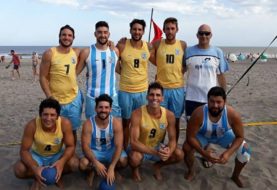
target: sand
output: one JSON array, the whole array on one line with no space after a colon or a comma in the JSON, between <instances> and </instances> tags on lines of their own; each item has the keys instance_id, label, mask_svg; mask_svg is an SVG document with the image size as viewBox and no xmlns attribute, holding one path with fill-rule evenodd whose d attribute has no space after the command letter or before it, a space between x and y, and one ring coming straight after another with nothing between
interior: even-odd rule
<instances>
[{"instance_id":1,"label":"sand","mask_svg":"<svg viewBox=\"0 0 277 190\"><path fill-rule=\"evenodd\" d=\"M14 176L12 168L13 164L19 159L19 151L21 138L24 126L27 122L38 114L38 106L44 95L38 82L32 82L32 76L31 61L25 58L20 69L21 75L21 79L11 80L10 74L11 68L6 69L2 63L0 66L0 92L1 96L0 117L0 189L9 189L13 190L24 189L29 189L33 180L24 180L18 179ZM228 102L240 112L244 123L250 122L271 121L277 121L277 59L272 59L265 63L257 63L249 73L228 96ZM203 168L199 160L196 161L196 177L193 181L189 182L184 179L184 174L187 170L183 162L176 165L169 166L162 169L164 180L161 182L157 182L152 175L151 163L146 163L142 166L141 171L143 179L142 183L136 183L132 181L130 168L126 168L122 173L125 179L122 183L116 183L118 189L127 190L131 189L138 190L143 189L152 190L157 189L161 190L170 189L178 190L185 189L198 189L202 190L211 189L219 190L224 189L239 189L230 179L234 163L234 156L227 165L216 165L209 169ZM277 189L277 160L275 151L277 148L276 138L277 130L277 125L266 125L262 126L245 127L245 136L247 141L251 145L253 153L250 163L244 169L241 177L247 187L244 189ZM63 176L65 189L92 189L87 186L83 173L77 172ZM233 84L250 65L249 61L232 63L230 70L226 76L229 89ZM180 135L179 146L183 144L186 130L182 130ZM154 70L151 65L150 79L153 80ZM77 148L77 153L81 155L80 144L78 141ZM96 178L93 189L95 189L100 180ZM80 85L84 86L82 75L79 79ZM180 127L185 128L184 118ZM46 189L58 189L54 186Z\"/></svg>"}]
</instances>

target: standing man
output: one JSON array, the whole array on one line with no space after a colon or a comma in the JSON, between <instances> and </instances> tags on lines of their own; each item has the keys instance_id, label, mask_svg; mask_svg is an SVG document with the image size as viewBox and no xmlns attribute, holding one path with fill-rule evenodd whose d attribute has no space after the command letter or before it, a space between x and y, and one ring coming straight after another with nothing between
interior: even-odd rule
<instances>
[{"instance_id":1,"label":"standing man","mask_svg":"<svg viewBox=\"0 0 277 190\"><path fill-rule=\"evenodd\" d=\"M160 104L163 100L163 87L159 83L155 82L150 84L148 89L147 96L148 104L141 107L137 109L132 113L131 120L130 137L131 149L129 153L129 163L132 168L132 173L134 181L141 181L141 177L139 172L139 168L143 160L148 160L155 161L154 168L155 178L158 180L162 180L161 170L160 172L161 167L178 162L183 159L184 155L181 149L177 148L176 143L175 118L173 113L165 108L160 106ZM168 144L166 145L162 144L162 143L167 132L168 136Z\"/></svg>"},{"instance_id":2,"label":"standing man","mask_svg":"<svg viewBox=\"0 0 277 190\"><path fill-rule=\"evenodd\" d=\"M71 26L67 25L61 27L59 35L59 46L50 48L43 54L40 69L40 84L43 91L47 97L52 97L58 100L61 105L61 115L69 119L72 125L75 142L76 145L77 137L76 132L79 127L81 123L82 103L82 96L80 91L78 87L76 76L76 67L80 50L75 48L71 47L75 37L74 30Z\"/></svg>"},{"instance_id":3,"label":"standing man","mask_svg":"<svg viewBox=\"0 0 277 190\"><path fill-rule=\"evenodd\" d=\"M15 80L15 70L17 73L19 78L20 78L20 74L19 70L20 64L20 59L18 55L16 54L14 50L12 50L10 51L12 56L12 60L10 61L9 65L13 63L12 78L12 80Z\"/></svg>"},{"instance_id":4,"label":"standing man","mask_svg":"<svg viewBox=\"0 0 277 190\"><path fill-rule=\"evenodd\" d=\"M197 34L198 41L197 45L187 48L184 58L185 58L185 67L187 72L186 91L186 97L185 108L187 119L188 120L195 109L199 106L204 105L207 101L207 94L210 88L218 85L222 87L226 90L226 82L225 78L224 73L228 71L228 63L224 56L222 50L216 47L210 45L210 40L212 37L212 32L210 26L204 24L199 27Z\"/></svg>"},{"instance_id":5,"label":"standing man","mask_svg":"<svg viewBox=\"0 0 277 190\"><path fill-rule=\"evenodd\" d=\"M111 49L108 44L110 35L108 23L104 21L100 21L95 24L95 30L94 35L96 38L97 43L90 46L92 47L85 48L81 50L79 62L77 66L77 74L81 73L85 66L87 67L87 91L85 105L85 112L86 118L88 118L95 115L95 98L102 94L107 94L112 97L113 101L112 110L112 115L117 117L121 117L121 110L118 104L118 98L116 85L116 75L115 70L118 59L118 52L117 48Z\"/></svg>"},{"instance_id":6,"label":"standing man","mask_svg":"<svg viewBox=\"0 0 277 190\"><path fill-rule=\"evenodd\" d=\"M242 123L240 116L231 106L226 105L226 95L224 89L221 87L212 87L208 93L208 103L203 106L197 108L193 113L188 123L186 140L183 146L183 148L185 155L185 162L188 168L188 172L185 178L189 180L192 180L194 176L194 150L201 154L205 159L213 163L226 164L234 152L237 152L234 169L231 179L240 187L244 187L239 177L239 176L243 168L250 159L250 148L244 140L244 135ZM219 155L209 150L204 149L208 143L217 144L226 149L224 152Z\"/></svg>"},{"instance_id":7,"label":"standing man","mask_svg":"<svg viewBox=\"0 0 277 190\"><path fill-rule=\"evenodd\" d=\"M44 179L41 175L42 170L46 167L56 167L57 172L56 177L56 183L61 185L60 180L62 173L72 171L77 171L78 169L79 162L78 158L74 156L74 152L75 148L74 143L74 138L72 132L70 121L60 116L60 108L59 102L51 98L47 98L41 102L39 109L39 116L29 122L25 127L20 150L20 155L21 159L15 164L14 169L15 177L22 178L34 177L35 180L31 188L33 190L38 189L42 186L46 186L44 183Z\"/></svg>"},{"instance_id":8,"label":"standing man","mask_svg":"<svg viewBox=\"0 0 277 190\"><path fill-rule=\"evenodd\" d=\"M119 104L122 110L123 125L124 133L124 148L126 149L128 145L129 137L129 131L130 119L132 111L147 103L145 98L148 85L148 62L150 55L147 43L142 40L142 37L144 33L146 24L144 20L134 19L130 24L130 29L131 39L124 40L124 42L116 44L119 50L120 58L116 70L120 74L119 91Z\"/></svg>"},{"instance_id":9,"label":"standing man","mask_svg":"<svg viewBox=\"0 0 277 190\"><path fill-rule=\"evenodd\" d=\"M94 175L92 168L94 165L97 174L107 179L107 183L111 185L115 179L115 167L123 167L127 166L127 154L123 150L123 131L121 121L117 118L110 116L112 109L112 98L105 94L103 94L95 99L95 109L96 115L91 117L85 121L83 125L82 136L82 149L84 153L85 157L82 158L80 162L80 169L84 171L89 171L87 178L90 187L92 186ZM107 167L103 164L108 164L108 167Z\"/></svg>"},{"instance_id":10,"label":"standing man","mask_svg":"<svg viewBox=\"0 0 277 190\"><path fill-rule=\"evenodd\" d=\"M176 39L176 34L178 31L178 22L176 18L170 17L165 20L163 26L163 31L166 35L166 39L162 39L157 41L153 44L153 52L154 56L151 56L151 62L157 66L157 80L164 88L164 100L161 105L173 112L176 118L175 126L176 130L176 139L178 142L179 134L179 120L184 110L184 76L183 59L184 51L187 46L185 42Z\"/></svg>"}]
</instances>

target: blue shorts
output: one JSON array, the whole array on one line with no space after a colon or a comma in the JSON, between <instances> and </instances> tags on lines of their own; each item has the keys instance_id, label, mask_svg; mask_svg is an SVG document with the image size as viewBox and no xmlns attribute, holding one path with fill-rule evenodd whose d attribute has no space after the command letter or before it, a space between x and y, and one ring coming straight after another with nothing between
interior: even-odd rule
<instances>
[{"instance_id":1,"label":"blue shorts","mask_svg":"<svg viewBox=\"0 0 277 190\"><path fill-rule=\"evenodd\" d=\"M183 86L182 88L168 89L165 88L163 92L164 100L165 101L161 102L161 106L162 106L168 109L173 112L176 118L180 118L184 110L184 104L185 96L184 98L185 93Z\"/></svg>"},{"instance_id":2,"label":"blue shorts","mask_svg":"<svg viewBox=\"0 0 277 190\"><path fill-rule=\"evenodd\" d=\"M88 118L95 115L96 114L95 111L95 105L96 105L95 101L95 97L92 97L86 96L85 105L85 112L86 118ZM118 104L118 97L119 96L115 95L111 98L113 99L112 107L112 111L111 115L115 117L121 117L121 109Z\"/></svg>"},{"instance_id":3,"label":"blue shorts","mask_svg":"<svg viewBox=\"0 0 277 190\"><path fill-rule=\"evenodd\" d=\"M143 154L143 161L144 161L148 160L157 162L161 160L159 156L154 155L150 154ZM128 154L130 154L128 153L132 150L130 144L127 148L127 150L126 150ZM154 149L158 150L159 146L155 147Z\"/></svg>"},{"instance_id":4,"label":"blue shorts","mask_svg":"<svg viewBox=\"0 0 277 190\"><path fill-rule=\"evenodd\" d=\"M147 103L146 98L147 92L132 93L121 91L119 91L118 94L118 101L121 108L121 114L123 119L130 119L131 115L132 112L136 109Z\"/></svg>"},{"instance_id":5,"label":"blue shorts","mask_svg":"<svg viewBox=\"0 0 277 190\"><path fill-rule=\"evenodd\" d=\"M111 163L112 161L113 156L114 154L115 148L113 148L111 149L106 151L92 150L94 155L95 155L96 159L102 163ZM127 155L125 151L123 149L120 156L120 158L128 157L127 156Z\"/></svg>"},{"instance_id":6,"label":"blue shorts","mask_svg":"<svg viewBox=\"0 0 277 190\"><path fill-rule=\"evenodd\" d=\"M217 138L208 138L203 135L204 134L197 133L197 135L196 137L200 143L202 148L205 148L208 144L212 143L213 144L217 144L224 148L228 148L231 145L235 138L235 136L232 129L231 129L226 132L225 132L224 136Z\"/></svg>"},{"instance_id":7,"label":"blue shorts","mask_svg":"<svg viewBox=\"0 0 277 190\"><path fill-rule=\"evenodd\" d=\"M56 161L60 159L63 154L63 151L62 151L51 156L43 156L33 151L31 151L32 158L36 161L39 166L49 166L53 165Z\"/></svg>"},{"instance_id":8,"label":"blue shorts","mask_svg":"<svg viewBox=\"0 0 277 190\"><path fill-rule=\"evenodd\" d=\"M80 127L81 123L82 106L83 102L83 97L81 91L79 91L77 96L76 97L71 103L67 104L61 105L61 111L60 115L69 119L72 125L72 127L73 131L77 130Z\"/></svg>"}]
</instances>

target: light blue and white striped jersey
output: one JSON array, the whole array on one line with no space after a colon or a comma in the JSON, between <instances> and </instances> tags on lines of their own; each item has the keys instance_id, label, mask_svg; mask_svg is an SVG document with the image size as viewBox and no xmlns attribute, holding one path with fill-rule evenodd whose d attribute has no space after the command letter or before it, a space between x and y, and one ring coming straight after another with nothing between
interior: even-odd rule
<instances>
[{"instance_id":1,"label":"light blue and white striped jersey","mask_svg":"<svg viewBox=\"0 0 277 190\"><path fill-rule=\"evenodd\" d=\"M221 116L221 117L217 123L214 123L210 121L208 113L208 106L206 103L203 107L203 112L204 116L202 125L200 128L200 129L199 133L208 138L216 139L217 138L223 137L225 132L226 132L229 130L231 130L231 128L229 124L227 114L227 109L225 105Z\"/></svg>"},{"instance_id":2,"label":"light blue and white striped jersey","mask_svg":"<svg viewBox=\"0 0 277 190\"><path fill-rule=\"evenodd\" d=\"M95 116L91 117L90 116L90 120L92 125L92 131L91 144L91 148L92 150L105 151L109 150L113 148L114 148L114 137L112 121L113 121L113 117L111 116L109 117L109 121L108 126L104 129L99 128L96 123L95 118Z\"/></svg>"},{"instance_id":3,"label":"light blue and white striped jersey","mask_svg":"<svg viewBox=\"0 0 277 190\"><path fill-rule=\"evenodd\" d=\"M90 53L86 61L87 65L87 74L88 74L86 86L87 86L87 95L90 97L97 97L102 94L107 94L111 96L111 97L117 94L116 85L116 76L115 69L118 58L115 51L114 51L109 48L106 49L108 50L101 50L97 49L95 45L91 45L90 49Z\"/></svg>"}]
</instances>

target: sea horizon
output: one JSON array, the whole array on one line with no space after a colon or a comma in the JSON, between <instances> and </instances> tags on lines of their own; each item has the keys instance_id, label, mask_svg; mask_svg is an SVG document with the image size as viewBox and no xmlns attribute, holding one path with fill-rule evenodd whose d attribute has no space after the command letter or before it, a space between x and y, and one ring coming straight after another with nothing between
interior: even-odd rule
<instances>
[{"instance_id":1,"label":"sea horizon","mask_svg":"<svg viewBox=\"0 0 277 190\"><path fill-rule=\"evenodd\" d=\"M22 46L18 45L20 46L0 46L0 55L9 56L10 52L10 50L14 49L16 53L21 55L25 55L29 56L30 55L34 52L38 53L40 55L45 51L54 46L37 46L39 45L31 46ZM260 53L267 47L257 46L217 46L223 50L224 54L228 54L232 53L237 54L244 53L242 54L256 53ZM277 47L273 46L274 47L269 47L266 52L269 55L274 55L275 58L277 54ZM72 46L74 47L83 48L89 46Z\"/></svg>"}]
</instances>

